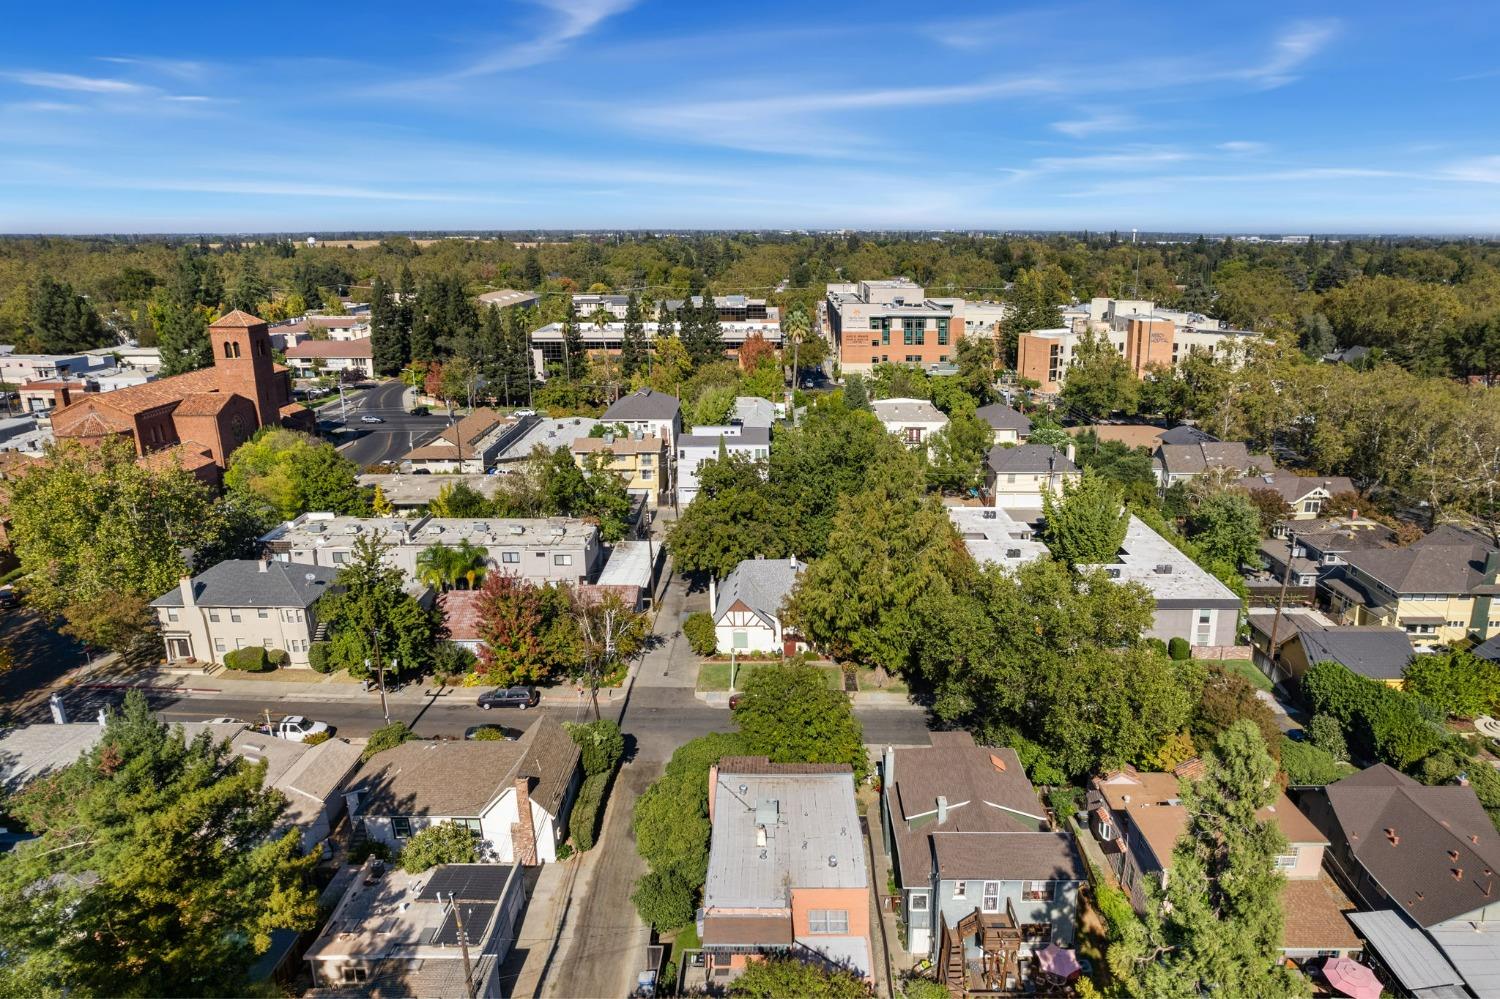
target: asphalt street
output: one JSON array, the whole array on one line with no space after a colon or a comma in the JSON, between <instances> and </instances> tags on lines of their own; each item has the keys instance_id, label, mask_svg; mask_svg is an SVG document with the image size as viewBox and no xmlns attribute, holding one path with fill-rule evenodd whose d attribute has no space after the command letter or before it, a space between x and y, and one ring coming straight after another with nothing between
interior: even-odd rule
<instances>
[{"instance_id":1,"label":"asphalt street","mask_svg":"<svg viewBox=\"0 0 1500 999\"><path fill-rule=\"evenodd\" d=\"M413 415L407 412L402 402L406 387L401 381L389 381L352 396L346 391L346 405L342 410L337 401L319 411L320 429L334 437L345 456L363 468L382 463L397 461L410 450L431 440L449 422L445 414ZM360 423L360 416L376 416L384 422L378 424ZM346 409L347 424L342 418Z\"/></svg>"}]
</instances>

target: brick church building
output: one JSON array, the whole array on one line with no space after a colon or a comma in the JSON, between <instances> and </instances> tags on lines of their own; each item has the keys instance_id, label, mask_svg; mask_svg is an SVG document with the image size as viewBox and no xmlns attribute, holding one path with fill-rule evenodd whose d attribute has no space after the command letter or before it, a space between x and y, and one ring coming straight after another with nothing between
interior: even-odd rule
<instances>
[{"instance_id":1,"label":"brick church building","mask_svg":"<svg viewBox=\"0 0 1500 999\"><path fill-rule=\"evenodd\" d=\"M52 425L57 440L99 441L108 436L128 436L145 461L177 461L204 481L218 484L231 452L265 425L312 431L315 422L312 412L292 401L289 369L274 362L266 322L238 309L218 319L208 328L213 350L213 366L110 392L89 395L52 413Z\"/></svg>"}]
</instances>

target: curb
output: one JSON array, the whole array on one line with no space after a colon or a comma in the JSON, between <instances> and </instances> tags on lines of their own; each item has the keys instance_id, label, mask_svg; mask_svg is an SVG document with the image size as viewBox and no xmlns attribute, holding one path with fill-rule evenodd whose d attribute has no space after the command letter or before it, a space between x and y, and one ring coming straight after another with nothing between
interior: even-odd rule
<instances>
[{"instance_id":1,"label":"curb","mask_svg":"<svg viewBox=\"0 0 1500 999\"><path fill-rule=\"evenodd\" d=\"M123 690L137 689L150 693L209 694L220 694L224 692L217 688L203 688L164 686L150 684L126 683L85 682L73 685L70 689Z\"/></svg>"}]
</instances>

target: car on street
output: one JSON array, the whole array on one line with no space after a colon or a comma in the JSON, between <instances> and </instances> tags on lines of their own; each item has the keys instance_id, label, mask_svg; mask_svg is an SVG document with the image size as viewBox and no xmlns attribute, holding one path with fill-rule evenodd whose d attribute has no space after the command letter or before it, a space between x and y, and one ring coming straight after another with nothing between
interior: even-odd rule
<instances>
[{"instance_id":1,"label":"car on street","mask_svg":"<svg viewBox=\"0 0 1500 999\"><path fill-rule=\"evenodd\" d=\"M272 736L294 742L304 742L310 737L323 733L330 733L330 727L324 722L312 720L300 715L287 716L269 726L259 726L261 731Z\"/></svg>"},{"instance_id":2,"label":"car on street","mask_svg":"<svg viewBox=\"0 0 1500 999\"><path fill-rule=\"evenodd\" d=\"M520 409L513 412L512 416L517 418L534 416L537 415L535 409Z\"/></svg>"},{"instance_id":3,"label":"car on street","mask_svg":"<svg viewBox=\"0 0 1500 999\"><path fill-rule=\"evenodd\" d=\"M516 707L523 710L539 704L539 692L533 687L516 686L518 687L501 688L483 693L477 699L477 705L484 710L489 710L495 707Z\"/></svg>"},{"instance_id":4,"label":"car on street","mask_svg":"<svg viewBox=\"0 0 1500 999\"><path fill-rule=\"evenodd\" d=\"M516 741L520 734L514 729L508 729L501 725L491 724L478 724L467 728L464 733L464 740Z\"/></svg>"},{"instance_id":5,"label":"car on street","mask_svg":"<svg viewBox=\"0 0 1500 999\"><path fill-rule=\"evenodd\" d=\"M380 424L386 421L377 416L367 414L360 417L360 422L366 424Z\"/></svg>"},{"instance_id":6,"label":"car on street","mask_svg":"<svg viewBox=\"0 0 1500 999\"><path fill-rule=\"evenodd\" d=\"M13 586L7 585L0 588L0 608L11 609L19 606L20 602L20 598L18 593Z\"/></svg>"}]
</instances>

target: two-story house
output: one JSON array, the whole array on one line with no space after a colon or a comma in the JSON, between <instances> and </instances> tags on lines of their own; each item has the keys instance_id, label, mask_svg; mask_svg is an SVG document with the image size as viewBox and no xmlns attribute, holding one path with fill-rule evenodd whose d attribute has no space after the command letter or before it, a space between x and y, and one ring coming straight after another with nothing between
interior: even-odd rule
<instances>
[{"instance_id":1,"label":"two-story house","mask_svg":"<svg viewBox=\"0 0 1500 999\"><path fill-rule=\"evenodd\" d=\"M1366 939L1366 954L1400 995L1464 995L1464 985L1475 997L1500 995L1500 838L1471 786L1427 786L1381 763L1322 788L1299 789L1298 803L1330 843L1325 863L1363 910L1351 917Z\"/></svg>"},{"instance_id":2,"label":"two-story house","mask_svg":"<svg viewBox=\"0 0 1500 999\"><path fill-rule=\"evenodd\" d=\"M675 396L646 388L642 388L621 397L604 412L601 421L606 425L623 424L633 437L637 433L653 436L665 442L669 451L682 431L681 403Z\"/></svg>"},{"instance_id":3,"label":"two-story house","mask_svg":"<svg viewBox=\"0 0 1500 999\"><path fill-rule=\"evenodd\" d=\"M335 584L336 569L318 566L293 565L269 560L227 560L191 577L183 576L178 587L152 601L162 633L168 662L194 661L223 663L225 654L241 648L256 646L287 652L290 667L308 667L310 648L318 628L315 604Z\"/></svg>"},{"instance_id":4,"label":"two-story house","mask_svg":"<svg viewBox=\"0 0 1500 999\"><path fill-rule=\"evenodd\" d=\"M710 605L714 620L719 650L723 652L770 652L794 655L807 646L800 637L786 629L782 616L783 607L806 564L796 559L757 559L744 560L720 583L710 582Z\"/></svg>"},{"instance_id":5,"label":"two-story house","mask_svg":"<svg viewBox=\"0 0 1500 999\"><path fill-rule=\"evenodd\" d=\"M780 955L843 968L872 979L874 950L870 939L871 886L851 769L845 764L772 764L764 757L726 757L710 770L708 806L712 834L699 928L706 964L705 986L718 991L739 975L749 960Z\"/></svg>"},{"instance_id":6,"label":"two-story house","mask_svg":"<svg viewBox=\"0 0 1500 999\"><path fill-rule=\"evenodd\" d=\"M1012 446L1001 443L994 446L988 453L986 460L986 485L996 507L1041 510L1045 493L1061 496L1064 483L1077 481L1082 474L1073 459L1074 447L1070 443L1066 454L1047 444L1027 444Z\"/></svg>"},{"instance_id":7,"label":"two-story house","mask_svg":"<svg viewBox=\"0 0 1500 999\"><path fill-rule=\"evenodd\" d=\"M1087 879L1086 867L1070 835L1051 828L1046 811L1013 749L977 745L967 732L933 732L930 748L886 748L881 765L883 842L890 858L910 953L933 960L944 983L958 989L1017 990L1030 978L1035 954L1052 943L1071 948L1075 937L1080 890Z\"/></svg>"},{"instance_id":8,"label":"two-story house","mask_svg":"<svg viewBox=\"0 0 1500 999\"><path fill-rule=\"evenodd\" d=\"M1322 578L1346 562L1347 556L1353 552L1397 548L1395 532L1383 524L1356 516L1345 518L1303 520L1291 519L1278 522L1272 529L1272 536L1260 542L1260 554L1268 586L1278 588L1284 579L1288 586L1309 590Z\"/></svg>"},{"instance_id":9,"label":"two-story house","mask_svg":"<svg viewBox=\"0 0 1500 999\"><path fill-rule=\"evenodd\" d=\"M896 436L910 448L928 445L933 435L947 426L948 418L930 402L922 399L890 398L871 402L870 407L887 432Z\"/></svg>"},{"instance_id":10,"label":"two-story house","mask_svg":"<svg viewBox=\"0 0 1500 999\"><path fill-rule=\"evenodd\" d=\"M1168 773L1139 771L1131 767L1092 779L1088 797L1090 827L1112 869L1137 910L1144 913L1151 902L1148 884L1164 891L1173 863L1173 851L1188 827L1190 816L1179 798L1181 781L1194 779L1202 774L1202 761L1193 760ZM1282 947L1283 955L1297 960L1323 956L1346 956L1358 951L1361 944L1344 916L1354 906L1321 868L1327 839L1283 793L1275 801L1257 814L1260 819L1275 823L1288 841L1287 852L1276 858L1276 867L1286 879L1282 893L1285 920Z\"/></svg>"},{"instance_id":11,"label":"two-story house","mask_svg":"<svg viewBox=\"0 0 1500 999\"><path fill-rule=\"evenodd\" d=\"M1033 425L1027 417L1003 402L996 402L978 408L976 413L977 417L991 427L994 434L993 440L995 444L1022 444L1029 436Z\"/></svg>"},{"instance_id":12,"label":"two-story house","mask_svg":"<svg viewBox=\"0 0 1500 999\"><path fill-rule=\"evenodd\" d=\"M1319 581L1319 597L1327 601L1330 615L1342 624L1400 627L1421 644L1443 644L1471 637L1482 641L1500 633L1500 606L1495 606L1495 596L1500 593L1500 550L1479 535L1451 525L1443 525L1405 548L1353 550L1342 557L1346 564Z\"/></svg>"},{"instance_id":13,"label":"two-story house","mask_svg":"<svg viewBox=\"0 0 1500 999\"><path fill-rule=\"evenodd\" d=\"M1280 496L1290 506L1292 520L1312 520L1318 517L1325 502L1333 496L1356 491L1352 480L1342 476L1305 476L1286 469L1268 468L1261 473L1248 476L1240 480L1236 485L1247 490L1268 490Z\"/></svg>"},{"instance_id":14,"label":"two-story house","mask_svg":"<svg viewBox=\"0 0 1500 999\"><path fill-rule=\"evenodd\" d=\"M1211 438L1187 443L1168 443L1165 434L1162 443L1156 448L1153 458L1158 485L1164 491L1172 486L1206 474L1217 474L1236 480L1272 469L1274 465L1269 456L1252 454L1244 442L1221 442Z\"/></svg>"},{"instance_id":15,"label":"two-story house","mask_svg":"<svg viewBox=\"0 0 1500 999\"><path fill-rule=\"evenodd\" d=\"M351 819L362 823L367 836L397 852L412 835L429 826L456 821L478 835L483 856L500 862L529 865L556 860L556 848L567 836L567 817L581 780L580 751L567 732L549 716L537 720L516 741L442 741L414 740L382 752L365 762L348 782L347 800Z\"/></svg>"},{"instance_id":16,"label":"two-story house","mask_svg":"<svg viewBox=\"0 0 1500 999\"><path fill-rule=\"evenodd\" d=\"M647 508L656 509L667 499L670 475L668 442L661 437L636 430L624 438L608 432L601 437L580 437L573 442L570 449L576 463L583 469L594 455L603 455L603 468L617 475L623 483L628 494L643 501Z\"/></svg>"},{"instance_id":17,"label":"two-story house","mask_svg":"<svg viewBox=\"0 0 1500 999\"><path fill-rule=\"evenodd\" d=\"M699 474L704 463L716 460L722 455L738 454L755 461L766 461L769 457L771 434L769 428L751 427L732 422L722 426L696 426L688 433L679 436L676 443L677 461L676 489L678 507L687 507L696 497L700 489Z\"/></svg>"}]
</instances>

